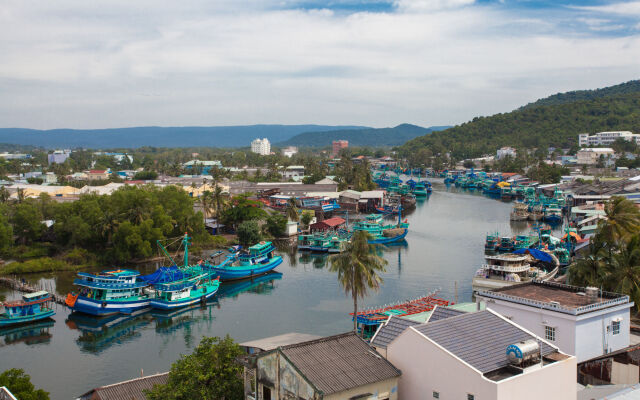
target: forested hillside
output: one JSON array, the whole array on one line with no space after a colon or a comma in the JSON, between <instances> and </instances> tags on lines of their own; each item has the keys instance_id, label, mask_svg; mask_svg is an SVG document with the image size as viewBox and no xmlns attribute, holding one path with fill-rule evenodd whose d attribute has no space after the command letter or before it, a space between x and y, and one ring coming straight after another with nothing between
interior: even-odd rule
<instances>
[{"instance_id":1,"label":"forested hillside","mask_svg":"<svg viewBox=\"0 0 640 400\"><path fill-rule=\"evenodd\" d=\"M595 100L600 98L640 92L640 80L634 80L617 85L593 90L584 90L572 91L564 93L559 93L526 105L521 108L522 109L540 106L557 105L581 101Z\"/></svg>"}]
</instances>

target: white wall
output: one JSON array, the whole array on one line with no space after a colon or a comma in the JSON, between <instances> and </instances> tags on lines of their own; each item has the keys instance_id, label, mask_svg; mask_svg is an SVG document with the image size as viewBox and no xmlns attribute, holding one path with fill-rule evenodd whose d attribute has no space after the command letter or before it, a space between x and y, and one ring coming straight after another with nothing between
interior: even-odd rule
<instances>
[{"instance_id":1,"label":"white wall","mask_svg":"<svg viewBox=\"0 0 640 400\"><path fill-rule=\"evenodd\" d=\"M369 393L373 394L366 400L384 399L395 400L399 399L398 394L398 377L363 386L353 389L329 395L324 396L323 400L347 400L356 396Z\"/></svg>"},{"instance_id":2,"label":"white wall","mask_svg":"<svg viewBox=\"0 0 640 400\"><path fill-rule=\"evenodd\" d=\"M577 365L575 356L547 365L537 370L513 377L498 383L498 400L510 400L514 399L523 400L536 400L543 399L548 400L555 399L562 400L577 399Z\"/></svg>"}]
</instances>

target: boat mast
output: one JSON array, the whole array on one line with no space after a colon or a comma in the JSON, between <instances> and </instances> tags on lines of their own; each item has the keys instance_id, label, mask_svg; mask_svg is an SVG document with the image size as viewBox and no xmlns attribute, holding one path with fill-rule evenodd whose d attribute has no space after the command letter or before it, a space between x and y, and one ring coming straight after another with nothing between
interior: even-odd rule
<instances>
[{"instance_id":1,"label":"boat mast","mask_svg":"<svg viewBox=\"0 0 640 400\"><path fill-rule=\"evenodd\" d=\"M170 260L173 264L177 266L177 264L173 259L166 249L159 240L156 240L157 244L162 251Z\"/></svg>"},{"instance_id":2,"label":"boat mast","mask_svg":"<svg viewBox=\"0 0 640 400\"><path fill-rule=\"evenodd\" d=\"M184 251L184 267L187 267L188 265L188 253L189 239L190 239L187 232L186 231L183 239Z\"/></svg>"}]
</instances>

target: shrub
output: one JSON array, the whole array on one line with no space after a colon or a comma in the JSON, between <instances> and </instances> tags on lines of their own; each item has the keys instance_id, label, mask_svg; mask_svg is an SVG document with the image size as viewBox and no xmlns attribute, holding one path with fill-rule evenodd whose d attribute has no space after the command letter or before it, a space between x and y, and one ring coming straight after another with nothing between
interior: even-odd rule
<instances>
[{"instance_id":1,"label":"shrub","mask_svg":"<svg viewBox=\"0 0 640 400\"><path fill-rule=\"evenodd\" d=\"M35 259L22 262L17 262L11 263L0 268L0 275L7 275L33 273L54 272L60 271L77 270L81 267L69 264L62 260L46 257Z\"/></svg>"}]
</instances>

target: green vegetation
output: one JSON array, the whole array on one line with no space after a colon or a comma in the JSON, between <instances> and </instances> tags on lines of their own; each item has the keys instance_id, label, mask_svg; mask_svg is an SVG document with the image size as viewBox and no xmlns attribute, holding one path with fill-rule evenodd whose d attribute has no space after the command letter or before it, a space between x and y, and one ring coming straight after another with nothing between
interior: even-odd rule
<instances>
[{"instance_id":1,"label":"green vegetation","mask_svg":"<svg viewBox=\"0 0 640 400\"><path fill-rule=\"evenodd\" d=\"M268 233L274 237L278 237L283 236L286 230L287 224L287 218L279 213L273 213L266 218L265 224L265 228Z\"/></svg>"},{"instance_id":2,"label":"green vegetation","mask_svg":"<svg viewBox=\"0 0 640 400\"><path fill-rule=\"evenodd\" d=\"M497 149L504 146L512 146L520 150L533 148L544 149L551 147L576 148L578 133L614 130L630 130L636 132L640 131L640 85L635 80L622 90L602 93L608 94L582 99L586 96L572 96L577 100L569 102L564 100L558 104L545 105L544 101L508 113L498 114L488 117L477 117L468 122L441 132L437 132L414 139L398 148L400 155L410 158L416 156L421 150L425 149L435 156L449 153L454 160L473 158L488 154L494 154Z\"/></svg>"},{"instance_id":3,"label":"green vegetation","mask_svg":"<svg viewBox=\"0 0 640 400\"><path fill-rule=\"evenodd\" d=\"M24 370L12 368L3 372L0 376L0 387L7 387L12 394L18 399L23 400L49 400L49 393L41 389L36 389L30 380L30 375L25 374Z\"/></svg>"},{"instance_id":4,"label":"green vegetation","mask_svg":"<svg viewBox=\"0 0 640 400\"><path fill-rule=\"evenodd\" d=\"M258 201L248 199L248 194L236 196L230 200L231 206L221 212L220 217L219 217L224 224L230 225L234 228L237 228L239 224L245 221L256 220L262 220L268 215L262 208L262 203Z\"/></svg>"},{"instance_id":5,"label":"green vegetation","mask_svg":"<svg viewBox=\"0 0 640 400\"><path fill-rule=\"evenodd\" d=\"M223 339L216 337L205 337L191 355L183 356L172 365L166 385L157 385L151 390L146 392L147 398L151 400L207 400L212 399L239 400L243 399L243 367L236 362L236 358L243 354L241 348L228 335Z\"/></svg>"},{"instance_id":6,"label":"green vegetation","mask_svg":"<svg viewBox=\"0 0 640 400\"><path fill-rule=\"evenodd\" d=\"M383 281L379 274L385 271L385 267L388 261L376 254L376 248L378 245L369 244L370 235L364 231L356 231L348 244L345 252L330 256L331 265L330 270L337 273L338 279L346 294L351 296L353 300L354 312L354 332L357 331L357 321L356 317L358 308L358 298L364 298L367 294L369 289L377 290Z\"/></svg>"},{"instance_id":7,"label":"green vegetation","mask_svg":"<svg viewBox=\"0 0 640 400\"><path fill-rule=\"evenodd\" d=\"M13 262L0 268L0 275L18 275L28 273L41 273L50 272L71 271L75 271L87 266L84 264L72 264L60 259L56 259L48 257L40 257L42 258L28 260L23 262Z\"/></svg>"},{"instance_id":8,"label":"green vegetation","mask_svg":"<svg viewBox=\"0 0 640 400\"><path fill-rule=\"evenodd\" d=\"M549 165L541 161L537 166L531 167L527 173L527 176L536 181L542 184L554 183L558 183L563 175L568 175L570 171L568 168L555 165Z\"/></svg>"},{"instance_id":9,"label":"green vegetation","mask_svg":"<svg viewBox=\"0 0 640 400\"><path fill-rule=\"evenodd\" d=\"M548 106L572 103L580 101L587 101L596 100L601 98L640 92L640 80L635 80L621 84L594 90L579 90L556 94L521 107L521 109L532 108L539 106Z\"/></svg>"},{"instance_id":10,"label":"green vegetation","mask_svg":"<svg viewBox=\"0 0 640 400\"><path fill-rule=\"evenodd\" d=\"M608 219L601 221L595 235L591 240L588 254L569 267L569 283L576 285L597 287L608 291L612 291L626 294L635 302L637 311L640 303L640 212L634 203L622 197L613 197L605 206L606 215Z\"/></svg>"},{"instance_id":11,"label":"green vegetation","mask_svg":"<svg viewBox=\"0 0 640 400\"><path fill-rule=\"evenodd\" d=\"M134 177L135 180L153 180L157 179L158 175L158 173L154 171L140 171L135 174Z\"/></svg>"},{"instance_id":12,"label":"green vegetation","mask_svg":"<svg viewBox=\"0 0 640 400\"><path fill-rule=\"evenodd\" d=\"M339 185L339 190L352 189L358 191L364 191L376 189L376 184L373 182L368 162L365 159L360 162L354 162L352 159L350 150L346 149L341 152L341 156L340 160L336 166L334 172L336 175L336 180Z\"/></svg>"},{"instance_id":13,"label":"green vegetation","mask_svg":"<svg viewBox=\"0 0 640 400\"><path fill-rule=\"evenodd\" d=\"M260 231L257 221L253 220L248 220L239 224L237 231L237 235L239 244L246 247L254 244L261 241L262 237Z\"/></svg>"}]
</instances>

